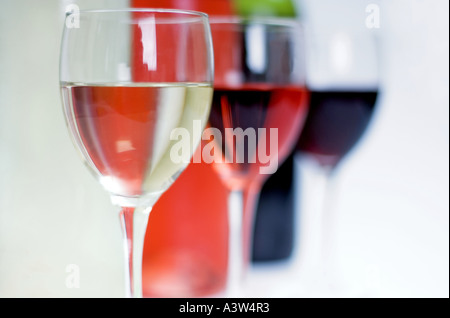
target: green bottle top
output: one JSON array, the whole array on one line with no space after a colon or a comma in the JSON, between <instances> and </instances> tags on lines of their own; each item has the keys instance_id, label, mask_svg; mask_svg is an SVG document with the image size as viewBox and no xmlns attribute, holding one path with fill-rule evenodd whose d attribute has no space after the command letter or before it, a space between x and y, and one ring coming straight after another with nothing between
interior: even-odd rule
<instances>
[{"instance_id":1,"label":"green bottle top","mask_svg":"<svg viewBox=\"0 0 450 318\"><path fill-rule=\"evenodd\" d=\"M238 15L245 17L252 16L265 16L288 17L297 17L298 14L294 5L291 0L232 0Z\"/></svg>"}]
</instances>

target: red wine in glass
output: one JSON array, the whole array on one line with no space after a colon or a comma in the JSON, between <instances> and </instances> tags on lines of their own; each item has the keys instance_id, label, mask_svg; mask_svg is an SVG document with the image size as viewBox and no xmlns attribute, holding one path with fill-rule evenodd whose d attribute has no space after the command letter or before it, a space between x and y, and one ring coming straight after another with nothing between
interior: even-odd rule
<instances>
[{"instance_id":1,"label":"red wine in glass","mask_svg":"<svg viewBox=\"0 0 450 318\"><path fill-rule=\"evenodd\" d=\"M284 159L297 138L301 125L306 115L307 105L306 101L307 93L303 87L260 84L246 84L237 88L227 88L215 87L211 112L209 122L211 126L218 129L222 136L222 163L215 163L214 167L219 170L220 174L231 187L244 187L255 178L266 178L260 174L260 168L268 163L262 161L258 152L258 147L265 147L265 154L272 158L276 156ZM227 129L237 129L254 131L255 148L251 146L248 139L253 137L244 138L243 143L239 146L237 138L227 138ZM277 129L276 140L271 138L271 129ZM230 158L226 157L227 152L234 155ZM276 141L276 148L270 142ZM262 136L258 133L262 131Z\"/></svg>"},{"instance_id":2,"label":"red wine in glass","mask_svg":"<svg viewBox=\"0 0 450 318\"><path fill-rule=\"evenodd\" d=\"M218 129L222 135L226 135L226 129L240 128L244 131L248 129L255 131L256 148L248 147L248 141L244 140L244 147L239 147L236 139L229 139L222 143L221 162L215 162L213 166L230 189L245 189L246 205L244 209L244 230L251 229L252 217L257 194L250 191L255 184L258 190L268 176L260 173L260 168L266 165L258 157L257 147L265 146L266 152L270 157L278 156L281 163L289 153L298 136L307 113L308 100L308 94L305 88L300 86L286 86L262 84L247 84L238 88L227 88L215 87L209 123L213 127ZM249 255L244 258L250 261L249 248L251 233L244 233L244 255ZM269 144L275 141L269 137L271 127L277 129L277 145L275 149ZM235 150L233 158L226 158L227 147ZM261 128L265 129L266 137L261 139L257 132ZM226 159L232 159L227 164Z\"/></svg>"},{"instance_id":3,"label":"red wine in glass","mask_svg":"<svg viewBox=\"0 0 450 318\"><path fill-rule=\"evenodd\" d=\"M337 165L340 161L356 144L364 133L369 123L374 111L378 93L376 89L364 91L337 90L311 91L310 111L303 131L298 143L297 149L303 152L311 154L323 165L333 166Z\"/></svg>"},{"instance_id":4,"label":"red wine in glass","mask_svg":"<svg viewBox=\"0 0 450 318\"><path fill-rule=\"evenodd\" d=\"M378 94L378 90L349 90L313 90L310 94L310 106L308 115L297 145L297 149L290 155L276 173L270 177L263 186L257 210L257 217L255 221L252 262L261 262L288 259L291 255L294 247L295 228L294 223L294 191L293 187L294 177L293 172L295 151L300 151L314 156L321 164L335 166L351 151L362 137L369 124L374 112Z\"/></svg>"}]
</instances>

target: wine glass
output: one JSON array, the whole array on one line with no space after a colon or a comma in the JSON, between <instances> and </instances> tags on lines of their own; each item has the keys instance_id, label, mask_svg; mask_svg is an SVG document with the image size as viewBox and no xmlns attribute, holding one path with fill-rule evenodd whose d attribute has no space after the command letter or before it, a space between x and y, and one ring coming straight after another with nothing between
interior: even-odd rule
<instances>
[{"instance_id":1,"label":"wine glass","mask_svg":"<svg viewBox=\"0 0 450 318\"><path fill-rule=\"evenodd\" d=\"M300 132L307 112L307 100L308 94L305 88L305 73L301 25L297 20L286 18L260 18L216 17L210 19L211 30L215 49L215 70L214 93L208 128L212 130L211 137L219 147L208 147L208 143L203 149L203 161L212 152L213 166L229 191L228 213L229 225L229 250L227 287L225 293L231 296L239 295L248 265L251 245L251 236L254 214L254 206L261 186L270 174L274 173L293 148Z\"/></svg>"},{"instance_id":2,"label":"wine glass","mask_svg":"<svg viewBox=\"0 0 450 318\"><path fill-rule=\"evenodd\" d=\"M142 297L141 273L143 241L151 208L161 195L176 179L187 165L193 153L200 142L201 136L195 129L204 129L209 115L213 91L213 49L207 14L189 11L156 9L124 9L120 10L92 10L79 12L78 24L66 23L62 40L60 70L60 83L66 122L73 141L85 164L109 195L114 206L118 207L124 239L127 275L127 296Z\"/></svg>"},{"instance_id":3,"label":"wine glass","mask_svg":"<svg viewBox=\"0 0 450 318\"><path fill-rule=\"evenodd\" d=\"M308 29L306 36L308 45L307 64L307 84L310 91L310 107L308 116L297 146L296 160L300 169L299 228L298 246L296 250L296 262L304 284L310 292L317 292L323 295L327 293L344 292L344 287L340 282L334 264L334 252L336 244L336 216L333 212L335 201L337 174L342 164L359 143L367 130L375 111L381 88L379 66L379 61L376 34L369 30L337 28L318 30Z\"/></svg>"}]
</instances>

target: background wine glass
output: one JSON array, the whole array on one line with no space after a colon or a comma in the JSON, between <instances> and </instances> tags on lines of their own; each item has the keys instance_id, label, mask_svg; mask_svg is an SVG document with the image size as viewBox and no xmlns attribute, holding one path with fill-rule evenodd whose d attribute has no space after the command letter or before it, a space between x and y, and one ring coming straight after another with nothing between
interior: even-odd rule
<instances>
[{"instance_id":1,"label":"background wine glass","mask_svg":"<svg viewBox=\"0 0 450 318\"><path fill-rule=\"evenodd\" d=\"M221 140L221 147L212 164L230 192L228 217L230 226L229 231L228 293L233 296L238 292L249 260L253 217L253 206L244 207L244 203L254 204L259 190L269 173L264 171L268 165L260 156L260 150L265 149L271 165L276 158L276 166L283 161L295 144L307 112L307 94L305 86L301 30L298 20L290 19L250 18L249 19L216 17L210 20L214 46L225 39L232 45L215 51L215 69L214 94L209 124L220 136L214 135L214 141ZM239 129L250 135L227 136L228 131ZM265 135L259 135L259 129L265 130ZM278 143L276 148L272 137L277 138ZM273 128L279 135L274 135Z\"/></svg>"},{"instance_id":2,"label":"background wine glass","mask_svg":"<svg viewBox=\"0 0 450 318\"><path fill-rule=\"evenodd\" d=\"M253 223L251 256L252 264L254 269L260 265L266 263L277 263L289 257L293 249L294 231L295 230L294 213L293 172L293 150L283 163L279 165L278 169L275 173L268 177L262 186L257 197L247 197L246 207L249 209L255 209L255 215ZM268 0L239 0L234 2L236 6L236 11L243 16L249 16L282 17L287 18L300 19L302 14L302 9L297 4L295 0L280 0L276 1Z\"/></svg>"},{"instance_id":3,"label":"background wine glass","mask_svg":"<svg viewBox=\"0 0 450 318\"><path fill-rule=\"evenodd\" d=\"M129 274L129 294L135 297L142 296L141 274L143 241L151 208L165 190L172 184L188 163L184 161L175 161L171 156L171 147L179 141L189 148L189 159L201 139L175 141L170 134L176 129L186 129L193 137L194 121L198 120L205 126L210 111L212 92L213 66L211 36L207 16L202 13L173 10L128 9L124 10L100 10L82 11L79 16L79 28L66 24L63 37L61 52L60 82L67 124L73 140L86 165L109 194L113 204L119 207Z\"/></svg>"},{"instance_id":4,"label":"background wine glass","mask_svg":"<svg viewBox=\"0 0 450 318\"><path fill-rule=\"evenodd\" d=\"M332 30L308 30L307 35L308 50L307 59L307 84L310 91L310 108L305 125L297 145L296 161L300 170L301 179L297 185L300 189L299 204L300 208L298 245L296 249L296 256L300 265L300 272L306 281L307 288L322 292L330 292L337 282L333 265L334 224L336 220L334 213L335 176L340 165L362 138L370 123L375 111L380 92L379 62L376 36L369 31L336 28Z\"/></svg>"}]
</instances>

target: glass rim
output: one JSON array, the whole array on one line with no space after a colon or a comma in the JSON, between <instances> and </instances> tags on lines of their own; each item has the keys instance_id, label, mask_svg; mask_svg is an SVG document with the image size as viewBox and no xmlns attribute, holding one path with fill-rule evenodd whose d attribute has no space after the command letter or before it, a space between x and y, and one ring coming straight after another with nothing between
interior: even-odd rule
<instances>
[{"instance_id":1,"label":"glass rim","mask_svg":"<svg viewBox=\"0 0 450 318\"><path fill-rule=\"evenodd\" d=\"M167 13L180 14L196 16L208 19L208 14L199 11L179 9L152 8L119 8L117 9L91 9L79 10L78 14L87 13L107 13L130 12L141 12L146 13L144 12L153 13Z\"/></svg>"}]
</instances>

